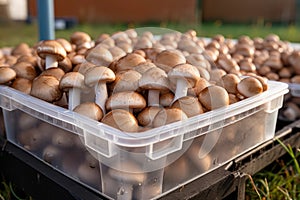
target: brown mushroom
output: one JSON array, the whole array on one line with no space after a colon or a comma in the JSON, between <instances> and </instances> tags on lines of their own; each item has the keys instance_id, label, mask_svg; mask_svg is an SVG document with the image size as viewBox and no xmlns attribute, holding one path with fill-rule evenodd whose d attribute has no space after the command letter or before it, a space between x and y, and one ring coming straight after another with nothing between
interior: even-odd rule
<instances>
[{"instance_id":1,"label":"brown mushroom","mask_svg":"<svg viewBox=\"0 0 300 200\"><path fill-rule=\"evenodd\" d=\"M38 98L48 102L52 102L56 101L60 99L62 95L62 91L59 88L59 80L57 80L54 76L44 75L43 76L39 76L33 80L32 86L30 94L31 95Z\"/></svg>"},{"instance_id":2,"label":"brown mushroom","mask_svg":"<svg viewBox=\"0 0 300 200\"><path fill-rule=\"evenodd\" d=\"M201 91L198 97L201 104L208 110L212 110L227 106L229 105L229 97L228 93L225 88L215 85L210 85Z\"/></svg>"},{"instance_id":3,"label":"brown mushroom","mask_svg":"<svg viewBox=\"0 0 300 200\"><path fill-rule=\"evenodd\" d=\"M191 117L204 113L204 112L203 108L197 97L187 96L177 99L174 103L173 103L171 107L174 108L178 108L182 110L187 116L187 117Z\"/></svg>"},{"instance_id":4,"label":"brown mushroom","mask_svg":"<svg viewBox=\"0 0 300 200\"><path fill-rule=\"evenodd\" d=\"M174 50L168 49L170 50L165 50L160 52L156 57L154 63L155 65L163 70L167 73L176 65L186 63L186 60L182 53L178 50Z\"/></svg>"},{"instance_id":5,"label":"brown mushroom","mask_svg":"<svg viewBox=\"0 0 300 200\"><path fill-rule=\"evenodd\" d=\"M170 80L171 83L176 84L175 96L173 102L182 97L187 95L188 88L191 88L195 86L196 82L200 79L200 75L198 69L192 65L188 64L181 64L177 65L169 71L168 76Z\"/></svg>"},{"instance_id":6,"label":"brown mushroom","mask_svg":"<svg viewBox=\"0 0 300 200\"><path fill-rule=\"evenodd\" d=\"M161 91L165 91L169 90L170 86L169 85L169 80L167 74L161 69L157 67L153 67L148 70L142 74L142 76L139 80L139 87L143 90L148 90L148 106L159 106L159 96Z\"/></svg>"},{"instance_id":7,"label":"brown mushroom","mask_svg":"<svg viewBox=\"0 0 300 200\"><path fill-rule=\"evenodd\" d=\"M92 102L85 102L76 106L73 110L73 111L83 115L94 120L99 121L103 118L103 113L101 109L96 103Z\"/></svg>"},{"instance_id":8,"label":"brown mushroom","mask_svg":"<svg viewBox=\"0 0 300 200\"><path fill-rule=\"evenodd\" d=\"M1 73L0 80L0 84L7 84L12 83L10 82L16 78L16 74L15 70L11 69L13 68L7 67L0 67L0 75Z\"/></svg>"},{"instance_id":9,"label":"brown mushroom","mask_svg":"<svg viewBox=\"0 0 300 200\"><path fill-rule=\"evenodd\" d=\"M103 112L104 113L106 113L105 104L108 97L107 87L106 82L111 82L115 80L115 76L114 72L110 69L106 67L102 66L96 66L92 68L91 68L85 73L84 78L85 84L90 87L94 86L95 90L95 103L99 105Z\"/></svg>"},{"instance_id":10,"label":"brown mushroom","mask_svg":"<svg viewBox=\"0 0 300 200\"><path fill-rule=\"evenodd\" d=\"M185 120L188 118L187 116L181 109L177 108L165 108L161 110L160 110L155 117L153 121L153 127L158 127L166 125L171 123Z\"/></svg>"},{"instance_id":11,"label":"brown mushroom","mask_svg":"<svg viewBox=\"0 0 300 200\"><path fill-rule=\"evenodd\" d=\"M111 52L107 49L100 45L98 45L89 51L89 52L86 56L86 61L90 62L96 65L108 67L113 61L113 56Z\"/></svg>"},{"instance_id":12,"label":"brown mushroom","mask_svg":"<svg viewBox=\"0 0 300 200\"><path fill-rule=\"evenodd\" d=\"M85 86L84 81L84 77L81 73L77 72L68 72L62 77L59 84L59 88L64 92L68 92L68 108L69 110L73 110L76 106L80 104L81 100L80 97L81 91Z\"/></svg>"},{"instance_id":13,"label":"brown mushroom","mask_svg":"<svg viewBox=\"0 0 300 200\"><path fill-rule=\"evenodd\" d=\"M36 70L34 66L31 63L27 62L18 62L11 66L11 68L16 71L17 77L25 78L29 80L32 80L38 75Z\"/></svg>"},{"instance_id":14,"label":"brown mushroom","mask_svg":"<svg viewBox=\"0 0 300 200\"><path fill-rule=\"evenodd\" d=\"M120 130L122 131L129 132L138 132L139 128L137 119L135 118L133 114L123 109L115 109L113 110L112 110L106 114L104 116L101 121L103 123Z\"/></svg>"},{"instance_id":15,"label":"brown mushroom","mask_svg":"<svg viewBox=\"0 0 300 200\"><path fill-rule=\"evenodd\" d=\"M142 95L136 92L132 91L125 91L123 92L114 93L107 99L106 104L106 108L107 110L122 109L128 110L129 112L133 112L133 109L142 109L146 107L146 101Z\"/></svg>"},{"instance_id":16,"label":"brown mushroom","mask_svg":"<svg viewBox=\"0 0 300 200\"><path fill-rule=\"evenodd\" d=\"M61 68L53 67L51 68L49 68L41 73L39 76L47 75L52 76L53 76L60 81L63 76L65 73Z\"/></svg>"},{"instance_id":17,"label":"brown mushroom","mask_svg":"<svg viewBox=\"0 0 300 200\"><path fill-rule=\"evenodd\" d=\"M76 45L76 49L77 51L83 48L88 49L92 47L92 41L90 35L87 34L87 33L80 31L75 31L77 32L73 32L70 37L70 41L71 43Z\"/></svg>"},{"instance_id":18,"label":"brown mushroom","mask_svg":"<svg viewBox=\"0 0 300 200\"><path fill-rule=\"evenodd\" d=\"M134 70L127 70L129 71L124 71L116 74L116 78L115 79L109 86L111 93L116 93L126 91L137 91L139 87L139 81L142 76L140 73Z\"/></svg>"},{"instance_id":19,"label":"brown mushroom","mask_svg":"<svg viewBox=\"0 0 300 200\"><path fill-rule=\"evenodd\" d=\"M31 90L32 85L32 81L24 78L16 78L13 82L11 86L11 87L24 93L29 95Z\"/></svg>"},{"instance_id":20,"label":"brown mushroom","mask_svg":"<svg viewBox=\"0 0 300 200\"><path fill-rule=\"evenodd\" d=\"M38 46L36 50L39 57L45 59L45 68L47 69L53 67L58 67L58 62L63 60L66 56L66 52L64 48L62 47L60 43L54 40L44 40L46 41L42 41Z\"/></svg>"},{"instance_id":21,"label":"brown mushroom","mask_svg":"<svg viewBox=\"0 0 300 200\"><path fill-rule=\"evenodd\" d=\"M144 126L145 127L153 127L153 121L158 112L163 108L155 106L145 107L141 112L140 111L137 117L137 119L140 125Z\"/></svg>"},{"instance_id":22,"label":"brown mushroom","mask_svg":"<svg viewBox=\"0 0 300 200\"><path fill-rule=\"evenodd\" d=\"M263 87L260 81L254 77L247 77L243 79L238 83L237 88L238 92L244 96L245 97L250 97L259 94L263 92Z\"/></svg>"},{"instance_id":23,"label":"brown mushroom","mask_svg":"<svg viewBox=\"0 0 300 200\"><path fill-rule=\"evenodd\" d=\"M146 62L145 58L142 56L138 54L134 53L130 53L125 56L119 59L115 65L115 68L116 72L124 71L132 69L141 63L142 63Z\"/></svg>"},{"instance_id":24,"label":"brown mushroom","mask_svg":"<svg viewBox=\"0 0 300 200\"><path fill-rule=\"evenodd\" d=\"M237 86L240 81L240 79L237 75L233 74L227 74L221 77L221 82L218 82L217 85L224 87L227 91L228 93L237 94L238 90L237 92Z\"/></svg>"}]
</instances>

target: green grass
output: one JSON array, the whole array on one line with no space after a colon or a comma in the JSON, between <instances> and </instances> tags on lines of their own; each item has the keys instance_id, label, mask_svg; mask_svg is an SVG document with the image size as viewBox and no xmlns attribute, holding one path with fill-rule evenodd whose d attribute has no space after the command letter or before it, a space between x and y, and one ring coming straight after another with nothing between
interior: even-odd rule
<instances>
[{"instance_id":1,"label":"green grass","mask_svg":"<svg viewBox=\"0 0 300 200\"><path fill-rule=\"evenodd\" d=\"M283 147L286 151L289 158L281 159L274 163L268 168L263 169L263 170L251 177L249 179L246 186L246 195L248 199L271 200L296 200L300 199L300 169L298 160L300 155L299 149L296 150L292 149L290 145L286 145L278 140L278 141Z\"/></svg>"},{"instance_id":2,"label":"green grass","mask_svg":"<svg viewBox=\"0 0 300 200\"><path fill-rule=\"evenodd\" d=\"M156 27L165 28L181 32L184 32L190 29L193 29L197 31L198 36L209 37L219 34L223 34L226 38L237 38L242 35L247 35L251 37L264 37L269 34L272 33L279 35L282 40L287 40L291 42L300 42L300 26L292 25L281 25L268 23L264 24L263 23L247 24L225 24L220 21L197 24L186 24L164 23L127 24L79 24L72 28L65 30L59 30L55 31L55 36L58 37L69 38L72 32L77 31L83 31L89 34L93 38L95 38L102 33L111 33L129 28ZM31 45L35 44L38 40L38 27L36 23L30 23L32 24L9 22L11 23L4 23L0 24L1 29L0 34L0 47L10 46L14 46L22 42L25 42Z\"/></svg>"},{"instance_id":3,"label":"green grass","mask_svg":"<svg viewBox=\"0 0 300 200\"><path fill-rule=\"evenodd\" d=\"M32 198L24 193L23 191L19 191L12 183L8 183L3 180L1 183L0 188L0 200L32 200Z\"/></svg>"}]
</instances>

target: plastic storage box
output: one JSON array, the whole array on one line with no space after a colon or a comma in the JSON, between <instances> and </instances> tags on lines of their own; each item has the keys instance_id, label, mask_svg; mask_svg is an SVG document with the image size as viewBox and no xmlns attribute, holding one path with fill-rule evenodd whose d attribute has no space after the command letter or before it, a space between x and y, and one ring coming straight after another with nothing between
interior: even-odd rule
<instances>
[{"instance_id":1,"label":"plastic storage box","mask_svg":"<svg viewBox=\"0 0 300 200\"><path fill-rule=\"evenodd\" d=\"M236 157L274 137L278 111L282 107L284 94L288 93L288 85L280 82L268 81L269 90L261 94L246 99L232 105L202 114L183 121L170 124L140 133L126 133L90 119L68 110L21 93L6 86L0 86L0 105L3 110L7 139L55 169L102 194L113 199L155 199L229 162Z\"/></svg>"}]
</instances>

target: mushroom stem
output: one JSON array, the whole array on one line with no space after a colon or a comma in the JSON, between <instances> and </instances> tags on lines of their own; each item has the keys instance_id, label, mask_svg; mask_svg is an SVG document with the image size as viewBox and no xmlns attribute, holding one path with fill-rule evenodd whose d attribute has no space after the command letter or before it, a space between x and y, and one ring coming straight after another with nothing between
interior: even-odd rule
<instances>
[{"instance_id":1,"label":"mushroom stem","mask_svg":"<svg viewBox=\"0 0 300 200\"><path fill-rule=\"evenodd\" d=\"M103 113L105 114L106 113L105 104L108 97L107 86L106 87L106 82L99 81L98 84L95 85L95 103L101 108Z\"/></svg>"},{"instance_id":2,"label":"mushroom stem","mask_svg":"<svg viewBox=\"0 0 300 200\"><path fill-rule=\"evenodd\" d=\"M81 100L80 95L81 89L77 88L73 88L69 90L68 97L68 108L69 110L73 110L75 107L81 103Z\"/></svg>"},{"instance_id":3,"label":"mushroom stem","mask_svg":"<svg viewBox=\"0 0 300 200\"><path fill-rule=\"evenodd\" d=\"M160 91L158 90L148 90L148 104L149 108L151 106L159 106L159 99Z\"/></svg>"},{"instance_id":4,"label":"mushroom stem","mask_svg":"<svg viewBox=\"0 0 300 200\"><path fill-rule=\"evenodd\" d=\"M58 67L58 63L55 56L51 55L47 55L45 58L45 68L46 70L52 67Z\"/></svg>"},{"instance_id":5,"label":"mushroom stem","mask_svg":"<svg viewBox=\"0 0 300 200\"><path fill-rule=\"evenodd\" d=\"M175 95L173 101L172 100L171 105L178 99L187 95L188 88L189 82L188 84L188 80L180 78L178 80L177 78L176 86Z\"/></svg>"}]
</instances>

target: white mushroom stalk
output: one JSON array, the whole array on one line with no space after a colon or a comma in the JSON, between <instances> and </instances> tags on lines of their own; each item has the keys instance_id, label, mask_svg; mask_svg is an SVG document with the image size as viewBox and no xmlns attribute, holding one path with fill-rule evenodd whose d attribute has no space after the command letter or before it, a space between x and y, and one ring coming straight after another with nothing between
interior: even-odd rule
<instances>
[{"instance_id":1,"label":"white mushroom stalk","mask_svg":"<svg viewBox=\"0 0 300 200\"><path fill-rule=\"evenodd\" d=\"M54 67L58 67L58 63L56 57L53 55L47 55L45 58L45 69L48 69Z\"/></svg>"},{"instance_id":2,"label":"white mushroom stalk","mask_svg":"<svg viewBox=\"0 0 300 200\"><path fill-rule=\"evenodd\" d=\"M148 106L154 106L158 107L160 106L159 102L160 92L159 90L148 90Z\"/></svg>"},{"instance_id":3,"label":"white mushroom stalk","mask_svg":"<svg viewBox=\"0 0 300 200\"><path fill-rule=\"evenodd\" d=\"M168 91L170 87L169 86L169 80L165 71L157 67L152 67L143 73L142 76L139 81L139 87L143 90L148 90L148 106L154 106L158 107L160 106L159 102L160 92L163 91Z\"/></svg>"},{"instance_id":4,"label":"white mushroom stalk","mask_svg":"<svg viewBox=\"0 0 300 200\"><path fill-rule=\"evenodd\" d=\"M45 68L46 70L52 67L56 67L58 66L58 62L64 60L67 54L66 51L62 45L58 42L54 40L45 40L44 42L43 40L37 48L37 52L38 56L45 60Z\"/></svg>"},{"instance_id":5,"label":"white mushroom stalk","mask_svg":"<svg viewBox=\"0 0 300 200\"><path fill-rule=\"evenodd\" d=\"M85 87L84 82L84 77L81 73L77 72L68 72L61 78L59 86L64 92L68 92L68 108L69 110L73 110L75 107L81 103L81 90Z\"/></svg>"},{"instance_id":6,"label":"white mushroom stalk","mask_svg":"<svg viewBox=\"0 0 300 200\"><path fill-rule=\"evenodd\" d=\"M182 78L178 78L180 79L177 79L176 83L176 87L175 94L174 98L171 104L172 104L177 100L182 97L187 96L188 88L189 88L189 84L188 80Z\"/></svg>"},{"instance_id":7,"label":"white mushroom stalk","mask_svg":"<svg viewBox=\"0 0 300 200\"><path fill-rule=\"evenodd\" d=\"M106 112L105 108L105 104L108 97L107 86L106 87L106 82L102 81L100 81L95 85L94 89L95 87L95 103L100 106L100 107L104 113Z\"/></svg>"},{"instance_id":8,"label":"white mushroom stalk","mask_svg":"<svg viewBox=\"0 0 300 200\"><path fill-rule=\"evenodd\" d=\"M188 88L194 87L197 82L200 78L200 74L198 69L194 66L190 64L181 64L177 65L169 71L168 76L171 82L176 85L175 95L171 105L177 100L182 97L186 96L188 92Z\"/></svg>"},{"instance_id":9,"label":"white mushroom stalk","mask_svg":"<svg viewBox=\"0 0 300 200\"><path fill-rule=\"evenodd\" d=\"M94 86L95 94L95 102L102 110L104 114L106 113L105 104L108 97L107 87L106 82L111 82L115 80L115 75L113 71L107 67L101 66L97 66L90 68L85 74L85 84L90 87Z\"/></svg>"},{"instance_id":10,"label":"white mushroom stalk","mask_svg":"<svg viewBox=\"0 0 300 200\"><path fill-rule=\"evenodd\" d=\"M73 88L69 90L68 99L68 108L69 110L73 110L76 106L80 104L81 102L80 93L81 95L81 89L77 88Z\"/></svg>"}]
</instances>

